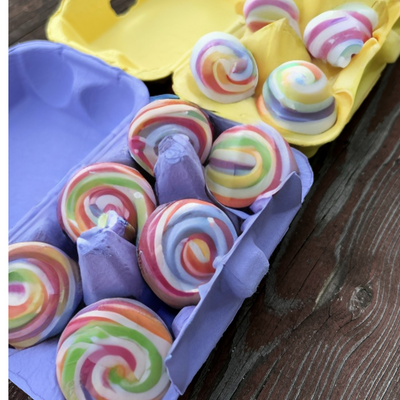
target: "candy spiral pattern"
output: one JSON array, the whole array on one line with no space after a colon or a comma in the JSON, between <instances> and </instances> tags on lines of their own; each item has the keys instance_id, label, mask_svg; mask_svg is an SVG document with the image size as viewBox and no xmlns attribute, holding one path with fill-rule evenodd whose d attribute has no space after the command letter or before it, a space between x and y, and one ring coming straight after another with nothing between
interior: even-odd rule
<instances>
[{"instance_id":1,"label":"candy spiral pattern","mask_svg":"<svg viewBox=\"0 0 400 400\"><path fill-rule=\"evenodd\" d=\"M162 320L152 311L141 303L130 299L114 298L99 301L81 310L69 323L59 339L56 361L57 380L66 400L158 400L162 399L170 384L164 361L172 344L172 338Z\"/></svg>"},{"instance_id":2,"label":"candy spiral pattern","mask_svg":"<svg viewBox=\"0 0 400 400\"><path fill-rule=\"evenodd\" d=\"M168 136L176 134L183 134L189 137L190 141L203 164L208 157L212 143L212 128L209 120L207 116L200 108L193 104L181 100L173 99L163 99L154 101L141 109L136 116L130 125L128 142L130 152L135 161L150 174L154 176L154 167L158 157L158 145L162 139Z\"/></svg>"},{"instance_id":3,"label":"candy spiral pattern","mask_svg":"<svg viewBox=\"0 0 400 400\"><path fill-rule=\"evenodd\" d=\"M246 0L243 9L246 24L251 31L254 32L273 22L286 17L286 19L300 37L299 24L300 13L296 3L292 0Z\"/></svg>"},{"instance_id":4,"label":"candy spiral pattern","mask_svg":"<svg viewBox=\"0 0 400 400\"><path fill-rule=\"evenodd\" d=\"M104 213L113 210L135 228L138 237L147 218L156 207L156 200L151 186L137 170L121 164L108 162L89 165L77 172L64 188L59 198L58 207L58 216L61 227L70 237L74 242L85 231L97 226L99 217Z\"/></svg>"},{"instance_id":5,"label":"candy spiral pattern","mask_svg":"<svg viewBox=\"0 0 400 400\"><path fill-rule=\"evenodd\" d=\"M312 135L322 133L335 124L337 116L336 103L325 75L318 67L311 63L303 61L290 61L279 66L271 73L264 84L262 93L257 102L258 111L266 122L292 132Z\"/></svg>"},{"instance_id":6,"label":"candy spiral pattern","mask_svg":"<svg viewBox=\"0 0 400 400\"><path fill-rule=\"evenodd\" d=\"M225 213L211 203L193 199L176 201L164 206L158 207L145 224L138 248L138 258L143 277L157 296L172 307L179 308L189 305L196 305L200 299L198 287L210 280L215 272L213 262L216 257L225 255L231 248L237 236L234 226Z\"/></svg>"},{"instance_id":7,"label":"candy spiral pattern","mask_svg":"<svg viewBox=\"0 0 400 400\"><path fill-rule=\"evenodd\" d=\"M64 328L78 304L82 298L82 288L78 265L64 253L55 247L44 243L34 242L25 242L9 245L9 289L8 293L9 309L9 344L17 348L26 348L57 334Z\"/></svg>"},{"instance_id":8,"label":"candy spiral pattern","mask_svg":"<svg viewBox=\"0 0 400 400\"><path fill-rule=\"evenodd\" d=\"M223 132L214 143L206 170L206 183L209 190L219 202L229 207L238 208L250 206L260 194L272 194L276 192L289 174L294 171L298 172L298 168L290 147L280 134L268 125L261 123L255 126L251 125L238 125Z\"/></svg>"},{"instance_id":9,"label":"candy spiral pattern","mask_svg":"<svg viewBox=\"0 0 400 400\"><path fill-rule=\"evenodd\" d=\"M240 101L253 95L258 81L258 71L256 63L252 54L241 43L238 39L231 35L219 32L212 32L202 37L195 45L192 52L190 63L191 70L194 78L201 92L212 100L222 103L232 103Z\"/></svg>"},{"instance_id":10,"label":"candy spiral pattern","mask_svg":"<svg viewBox=\"0 0 400 400\"><path fill-rule=\"evenodd\" d=\"M350 63L352 56L358 54L361 50L365 42L372 37L373 30L376 26L378 22L378 16L374 10L362 4L351 3L334 10L327 11L310 20L305 29L303 40L310 53L316 58L321 59L336 67L344 68Z\"/></svg>"}]
</instances>

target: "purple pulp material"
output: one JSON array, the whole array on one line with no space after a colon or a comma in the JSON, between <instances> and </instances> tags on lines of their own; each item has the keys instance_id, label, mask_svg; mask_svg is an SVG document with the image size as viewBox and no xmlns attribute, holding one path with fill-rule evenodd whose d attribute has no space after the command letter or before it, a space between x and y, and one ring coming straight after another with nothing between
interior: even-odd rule
<instances>
[{"instance_id":1,"label":"purple pulp material","mask_svg":"<svg viewBox=\"0 0 400 400\"><path fill-rule=\"evenodd\" d=\"M112 228L101 228L95 227L81 234L77 241L77 248L79 259L79 265L81 273L83 290L83 298L86 305L89 305L99 300L116 297L133 297L140 301L140 299L145 287L145 283L142 277L138 266L136 254L136 246L129 242L112 230Z\"/></svg>"},{"instance_id":2,"label":"purple pulp material","mask_svg":"<svg viewBox=\"0 0 400 400\"><path fill-rule=\"evenodd\" d=\"M185 390L235 316L245 299L253 294L269 267L268 259L283 237L311 186L313 177L307 158L298 151L293 150L301 175L293 173L289 176L279 192L268 198L264 198L258 205L259 212L252 214L235 211L243 220L241 234L228 254L215 260L214 265L216 272L209 282L199 288L201 300L197 306L184 308L176 315L162 313L165 303L151 306L172 329L176 338L165 361L172 383L163 400L176 400ZM41 187L41 198L30 203L18 203L27 208L20 213L25 217L19 219L17 210L14 215L17 222L10 232L10 243L31 240L43 240L59 247L76 258L76 247L60 230L56 214L58 195L64 185L78 169L95 162L117 162L137 168L127 149L127 135L131 117L121 118L121 123L106 139L100 138L87 147L89 154L69 163L61 159L69 157L69 153L58 151L52 160L53 164L65 163L65 170L54 176L48 194L45 187ZM58 336L25 350L9 349L9 378L35 400L62 400L63 396L56 381L55 362ZM79 69L87 63L89 70L84 81L93 79L100 65L112 73L126 77L123 72L110 67L101 62L60 45L37 42L31 45L40 52L45 48L50 52L50 46L57 55L61 48L65 64L70 52L79 62ZM218 134L236 124L210 114ZM27 84L23 76L10 82L10 91L25 91ZM10 179L18 176L14 170L26 165L26 161L22 156L18 162L10 163ZM147 103L146 91L138 80L137 93L142 102ZM149 305L153 300L154 293L143 291L141 301ZM85 141L94 139L83 136L73 143L75 147L86 146ZM42 144L49 153L55 149L49 137L49 145L44 138ZM25 44L11 50L10 59L19 54L19 47L24 54ZM121 242L113 236L112 240L116 240L114 249L117 253ZM43 177L53 176L48 165ZM19 130L10 129L10 136L19 135ZM29 158L31 166L42 161ZM15 186L27 184L23 181L14 182ZM107 110L102 109L103 118L107 117ZM81 106L71 104L71 109L80 108ZM47 85L43 82L36 85L40 88ZM105 274L111 284L112 275ZM25 194L30 196L29 189L25 187ZM100 75L98 84L102 87L102 79ZM71 138L75 136L75 131L70 131ZM84 114L74 114L77 119ZM10 204L14 201L10 192ZM35 108L33 99L30 107ZM81 102L79 95L75 102ZM70 65L74 71L74 61ZM27 186L34 191L35 186ZM60 93L60 98L64 98L64 94ZM121 237L114 231L115 236Z\"/></svg>"},{"instance_id":3,"label":"purple pulp material","mask_svg":"<svg viewBox=\"0 0 400 400\"><path fill-rule=\"evenodd\" d=\"M9 56L9 213L9 224L11 229L31 209L39 203L54 186L58 184L68 171L83 160L99 144L110 135L116 135L121 128L131 121L139 109L149 102L148 90L143 83L118 69L110 67L103 62L93 57L85 55L64 45L41 41L22 43L10 49Z\"/></svg>"},{"instance_id":4,"label":"purple pulp material","mask_svg":"<svg viewBox=\"0 0 400 400\"><path fill-rule=\"evenodd\" d=\"M314 121L324 119L335 113L336 103L333 98L331 104L322 110L314 112L303 112L291 109L291 108L283 106L280 102L274 95L270 89L267 81L264 85L263 90L264 105L271 114L273 116L283 120L292 121L290 122L306 123L310 121Z\"/></svg>"},{"instance_id":5,"label":"purple pulp material","mask_svg":"<svg viewBox=\"0 0 400 400\"><path fill-rule=\"evenodd\" d=\"M127 222L113 211L110 211L109 225L103 228L95 227L81 234L77 241L77 247L82 283L84 304L89 305L103 299L121 297L134 298L149 307L159 315L170 329L177 311L163 303L151 290L142 277L138 264L135 245L124 238L127 227Z\"/></svg>"},{"instance_id":6,"label":"purple pulp material","mask_svg":"<svg viewBox=\"0 0 400 400\"><path fill-rule=\"evenodd\" d=\"M209 201L206 191L206 187L203 167L197 154L186 135L178 134L165 137L160 143L158 147L158 158L154 170L156 180L155 189L160 204L163 204L178 200L194 198L200 200Z\"/></svg>"}]
</instances>

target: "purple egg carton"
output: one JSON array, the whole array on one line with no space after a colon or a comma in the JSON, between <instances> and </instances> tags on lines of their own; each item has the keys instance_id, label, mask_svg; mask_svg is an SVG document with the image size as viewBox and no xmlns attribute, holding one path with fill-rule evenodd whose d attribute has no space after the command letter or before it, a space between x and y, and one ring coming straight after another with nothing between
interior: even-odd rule
<instances>
[{"instance_id":1,"label":"purple egg carton","mask_svg":"<svg viewBox=\"0 0 400 400\"><path fill-rule=\"evenodd\" d=\"M46 242L57 246L76 259L76 248L61 230L57 222L56 208L59 192L72 175L85 165L103 161L117 162L137 168L127 149L127 135L130 122L138 110L150 101L146 86L139 80L91 56L83 54L64 45L41 41L22 43L10 49L10 108L9 129L10 243L33 240ZM167 323L177 337L165 361L172 383L163 400L175 400L183 393L235 316L245 299L253 294L269 267L268 259L287 231L313 181L313 174L307 159L301 152L292 149L301 172L291 174L278 192L258 205L259 211L252 215L234 211L244 219L241 234L228 254L214 261L216 272L210 282L200 287L201 300L197 306L185 307ZM33 347L21 350L9 349L9 378L35 400L60 400L64 398L58 386L55 373L55 361L58 336ZM237 124L209 113L218 134Z\"/></svg>"}]
</instances>

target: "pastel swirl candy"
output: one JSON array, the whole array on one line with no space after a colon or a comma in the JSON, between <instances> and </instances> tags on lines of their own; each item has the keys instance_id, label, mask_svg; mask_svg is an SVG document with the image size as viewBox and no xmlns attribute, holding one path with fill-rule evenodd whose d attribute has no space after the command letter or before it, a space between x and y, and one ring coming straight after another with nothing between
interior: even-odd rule
<instances>
[{"instance_id":1,"label":"pastel swirl candy","mask_svg":"<svg viewBox=\"0 0 400 400\"><path fill-rule=\"evenodd\" d=\"M9 288L8 292L9 310L9 344L17 348L26 348L57 334L64 328L82 298L82 288L78 265L64 253L56 247L41 242L25 242L9 245Z\"/></svg>"},{"instance_id":2,"label":"pastel swirl candy","mask_svg":"<svg viewBox=\"0 0 400 400\"><path fill-rule=\"evenodd\" d=\"M154 101L141 109L136 116L130 125L128 142L131 155L138 164L149 173L154 176L154 167L158 157L158 146L163 138L176 134L183 134L187 136L203 164L208 157L212 143L212 128L209 120L207 116L200 108L193 104L181 100L173 99L163 99Z\"/></svg>"},{"instance_id":3,"label":"pastel swirl candy","mask_svg":"<svg viewBox=\"0 0 400 400\"><path fill-rule=\"evenodd\" d=\"M258 81L258 71L256 63L253 56L250 51L246 49L236 37L225 33L217 32L212 32L202 37L195 45L192 51L190 65L193 76L201 92L212 100L222 103L232 103L237 102L252 96Z\"/></svg>"},{"instance_id":4,"label":"pastel swirl candy","mask_svg":"<svg viewBox=\"0 0 400 400\"><path fill-rule=\"evenodd\" d=\"M81 233L97 226L99 217L104 213L113 210L136 229L138 237L147 218L155 208L156 204L155 196L150 185L137 170L121 164L108 162L90 165L77 172L64 188L59 198L58 207L58 216L61 227L70 237L75 242Z\"/></svg>"},{"instance_id":5,"label":"pastel swirl candy","mask_svg":"<svg viewBox=\"0 0 400 400\"><path fill-rule=\"evenodd\" d=\"M357 4L352 3L349 5L340 7L341 9L327 11L312 19L305 28L303 40L307 48L313 57L320 59L336 67L344 68L350 63L352 56L358 54L361 50L365 42L372 37L373 30L376 26L378 22L378 17L375 11L369 7L361 4L357 8Z\"/></svg>"},{"instance_id":6,"label":"pastel swirl candy","mask_svg":"<svg viewBox=\"0 0 400 400\"><path fill-rule=\"evenodd\" d=\"M176 201L164 206L158 207L145 224L138 248L139 264L144 278L155 294L166 303L175 308L181 308L188 305L196 305L200 299L198 287L211 279L215 271L212 263L216 257L225 255L231 248L237 236L234 226L225 213L211 203L193 199Z\"/></svg>"},{"instance_id":7,"label":"pastel swirl candy","mask_svg":"<svg viewBox=\"0 0 400 400\"><path fill-rule=\"evenodd\" d=\"M130 299L114 298L99 301L81 310L69 323L59 339L56 361L57 380L66 400L161 400L168 389L170 382L164 362L172 343L171 335L162 320L152 311L141 303Z\"/></svg>"},{"instance_id":8,"label":"pastel swirl candy","mask_svg":"<svg viewBox=\"0 0 400 400\"><path fill-rule=\"evenodd\" d=\"M209 190L219 202L229 207L238 208L250 206L259 195L268 193L272 194L276 192L289 174L294 171L298 172L298 168L291 149L281 135L268 125L261 123L255 126L251 125L238 125L223 132L214 143L206 170L206 182Z\"/></svg>"},{"instance_id":9,"label":"pastel swirl candy","mask_svg":"<svg viewBox=\"0 0 400 400\"><path fill-rule=\"evenodd\" d=\"M314 64L304 61L290 61L279 66L271 73L264 84L262 93L257 102L258 111L266 122L273 125L291 132L314 135L324 132L334 125L337 117L336 102L325 74Z\"/></svg>"},{"instance_id":10,"label":"pastel swirl candy","mask_svg":"<svg viewBox=\"0 0 400 400\"><path fill-rule=\"evenodd\" d=\"M296 3L292 0L246 0L243 9L244 16L246 21L246 24L251 31L254 32L262 28L268 24L283 18L286 18L295 31L300 37L299 24L300 13Z\"/></svg>"}]
</instances>

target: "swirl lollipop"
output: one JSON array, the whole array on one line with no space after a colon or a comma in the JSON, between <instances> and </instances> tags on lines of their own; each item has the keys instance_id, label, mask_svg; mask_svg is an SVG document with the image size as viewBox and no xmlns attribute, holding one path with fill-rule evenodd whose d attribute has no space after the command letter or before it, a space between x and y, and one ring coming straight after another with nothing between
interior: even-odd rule
<instances>
[{"instance_id":1,"label":"swirl lollipop","mask_svg":"<svg viewBox=\"0 0 400 400\"><path fill-rule=\"evenodd\" d=\"M243 9L244 16L246 21L246 24L251 31L254 32L273 22L286 17L286 19L300 37L299 24L300 13L296 3L292 0L246 0Z\"/></svg>"},{"instance_id":2,"label":"swirl lollipop","mask_svg":"<svg viewBox=\"0 0 400 400\"><path fill-rule=\"evenodd\" d=\"M163 138L176 134L183 134L187 136L199 157L201 162L204 163L209 154L212 142L212 130L211 125L207 116L200 108L193 104L181 100L173 99L161 99L153 102L142 108L138 113L130 125L128 141L130 153L136 162L149 173L154 176L154 168L158 155L158 146Z\"/></svg>"},{"instance_id":3,"label":"swirl lollipop","mask_svg":"<svg viewBox=\"0 0 400 400\"><path fill-rule=\"evenodd\" d=\"M314 135L325 131L335 124L337 115L335 100L325 75L318 67L311 63L303 61L290 61L279 66L270 74L263 87L262 93L257 102L257 107L264 120L268 123L291 132Z\"/></svg>"},{"instance_id":4,"label":"swirl lollipop","mask_svg":"<svg viewBox=\"0 0 400 400\"><path fill-rule=\"evenodd\" d=\"M231 248L237 236L233 225L229 218L218 208L210 203L198 200L191 199L172 202L165 206L158 207L145 224L138 248L139 264L144 278L156 295L166 303L176 308L197 304L200 298L198 287L211 279L215 271L212 263L216 257L225 255Z\"/></svg>"},{"instance_id":5,"label":"swirl lollipop","mask_svg":"<svg viewBox=\"0 0 400 400\"><path fill-rule=\"evenodd\" d=\"M156 200L152 188L139 172L132 168L118 163L98 163L86 167L77 172L64 188L59 198L58 207L58 216L61 227L74 241L84 232L98 225L98 219L104 213L113 210L135 228L138 236L147 218L155 208Z\"/></svg>"},{"instance_id":6,"label":"swirl lollipop","mask_svg":"<svg viewBox=\"0 0 400 400\"><path fill-rule=\"evenodd\" d=\"M266 124L260 124L256 126L250 125L238 125L223 132L214 143L211 153L209 163L206 168L206 182L209 190L219 202L229 207L240 208L251 205L259 195L267 193L273 194L278 190L281 184L290 173L299 169L289 146L279 133Z\"/></svg>"},{"instance_id":7,"label":"swirl lollipop","mask_svg":"<svg viewBox=\"0 0 400 400\"><path fill-rule=\"evenodd\" d=\"M339 9L327 11L312 19L305 28L303 40L307 48L313 57L320 59L336 67L344 68L350 63L352 56L358 54L366 41L372 37L373 30L376 26L378 22L378 16L374 10L364 5L355 3L350 3L350 5L341 6Z\"/></svg>"},{"instance_id":8,"label":"swirl lollipop","mask_svg":"<svg viewBox=\"0 0 400 400\"><path fill-rule=\"evenodd\" d=\"M34 242L26 242L9 245L9 290L8 294L9 306L9 344L17 348L26 348L57 334L64 328L82 297L81 283L78 265L64 253L55 247L44 243Z\"/></svg>"},{"instance_id":9,"label":"swirl lollipop","mask_svg":"<svg viewBox=\"0 0 400 400\"><path fill-rule=\"evenodd\" d=\"M80 311L69 323L62 334L59 341L56 362L57 380L64 395L67 400L83 400L87 399L104 400L161 400L168 389L170 383L164 362L172 343L172 338L162 320L153 312L141 303L130 299L114 298L99 301Z\"/></svg>"},{"instance_id":10,"label":"swirl lollipop","mask_svg":"<svg viewBox=\"0 0 400 400\"><path fill-rule=\"evenodd\" d=\"M240 101L253 95L258 81L258 72L256 63L253 56L241 43L238 39L231 35L219 32L212 32L202 37L195 45L192 52L190 63L191 71L198 86L202 93L211 99L221 103L232 103Z\"/></svg>"}]
</instances>

